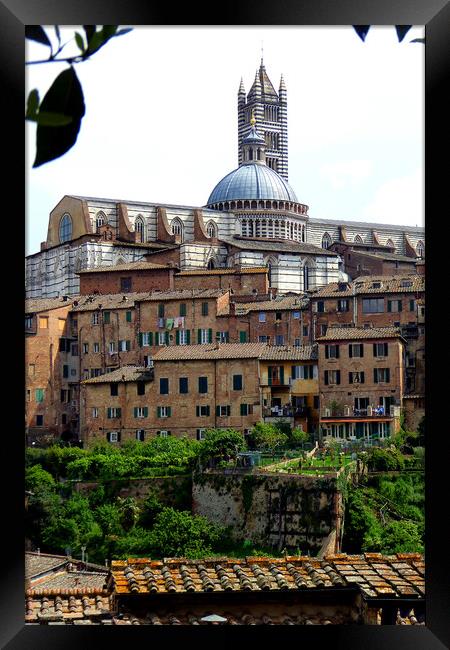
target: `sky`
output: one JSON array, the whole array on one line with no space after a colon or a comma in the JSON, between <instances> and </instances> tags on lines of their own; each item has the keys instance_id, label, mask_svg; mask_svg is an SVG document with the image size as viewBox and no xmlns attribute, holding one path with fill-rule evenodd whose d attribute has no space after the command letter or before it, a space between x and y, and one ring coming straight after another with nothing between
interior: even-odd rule
<instances>
[{"instance_id":1,"label":"sky","mask_svg":"<svg viewBox=\"0 0 450 650\"><path fill-rule=\"evenodd\" d=\"M84 92L86 111L75 146L60 158L34 169L36 125L26 121L26 254L36 253L46 238L49 213L66 194L197 207L205 205L212 190L223 177L237 167L237 94L241 78L248 93L263 55L266 70L277 92L282 73L287 87L289 182L301 203L309 205L309 217L422 226L424 222L424 44L409 41L425 36L423 26L413 27L400 44L393 26L371 27L364 44L351 26L223 27L136 27L129 33L113 39L88 60L74 66ZM41 98L67 64L26 65L26 92L37 88ZM26 62L48 57L48 47L27 40ZM73 38L74 30L84 33L80 26L62 28L63 41ZM68 55L77 51L72 42L62 51ZM51 40L56 43L52 27L45 28Z\"/></svg>"}]
</instances>

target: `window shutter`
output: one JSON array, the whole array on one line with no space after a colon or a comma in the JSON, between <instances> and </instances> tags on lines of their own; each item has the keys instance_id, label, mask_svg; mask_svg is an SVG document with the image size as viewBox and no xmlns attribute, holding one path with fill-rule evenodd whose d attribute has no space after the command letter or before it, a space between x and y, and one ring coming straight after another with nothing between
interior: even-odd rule
<instances>
[{"instance_id":1,"label":"window shutter","mask_svg":"<svg viewBox=\"0 0 450 650\"><path fill-rule=\"evenodd\" d=\"M199 417L200 415L200 408L197 404L196 409L196 416Z\"/></svg>"},{"instance_id":2,"label":"window shutter","mask_svg":"<svg viewBox=\"0 0 450 650\"><path fill-rule=\"evenodd\" d=\"M386 370L386 382L389 383L390 381L390 370L388 367Z\"/></svg>"},{"instance_id":3,"label":"window shutter","mask_svg":"<svg viewBox=\"0 0 450 650\"><path fill-rule=\"evenodd\" d=\"M378 375L376 367L374 370L374 383L378 383Z\"/></svg>"},{"instance_id":4,"label":"window shutter","mask_svg":"<svg viewBox=\"0 0 450 650\"><path fill-rule=\"evenodd\" d=\"M335 346L336 352L336 358L339 358L339 352L340 346L338 345Z\"/></svg>"},{"instance_id":5,"label":"window shutter","mask_svg":"<svg viewBox=\"0 0 450 650\"><path fill-rule=\"evenodd\" d=\"M206 407L206 415L209 416L210 414L210 407L208 404Z\"/></svg>"},{"instance_id":6,"label":"window shutter","mask_svg":"<svg viewBox=\"0 0 450 650\"><path fill-rule=\"evenodd\" d=\"M245 416L246 414L245 410L246 405L245 404L241 404L240 407L240 414L241 416Z\"/></svg>"},{"instance_id":7,"label":"window shutter","mask_svg":"<svg viewBox=\"0 0 450 650\"><path fill-rule=\"evenodd\" d=\"M280 366L280 383L283 384L284 384L284 366Z\"/></svg>"},{"instance_id":8,"label":"window shutter","mask_svg":"<svg viewBox=\"0 0 450 650\"><path fill-rule=\"evenodd\" d=\"M387 302L387 311L390 312L392 311L391 305L392 307L392 302L393 301L389 300Z\"/></svg>"},{"instance_id":9,"label":"window shutter","mask_svg":"<svg viewBox=\"0 0 450 650\"><path fill-rule=\"evenodd\" d=\"M110 420L111 416L111 409L109 406L107 409L107 418L109 418Z\"/></svg>"},{"instance_id":10,"label":"window shutter","mask_svg":"<svg viewBox=\"0 0 450 650\"><path fill-rule=\"evenodd\" d=\"M384 350L385 356L388 356L388 343L385 342L384 345Z\"/></svg>"},{"instance_id":11,"label":"window shutter","mask_svg":"<svg viewBox=\"0 0 450 650\"><path fill-rule=\"evenodd\" d=\"M200 344L201 342L201 329L198 329L198 339L197 343Z\"/></svg>"},{"instance_id":12,"label":"window shutter","mask_svg":"<svg viewBox=\"0 0 450 650\"><path fill-rule=\"evenodd\" d=\"M110 432L107 432L106 435L106 439L109 443L110 441Z\"/></svg>"},{"instance_id":13,"label":"window shutter","mask_svg":"<svg viewBox=\"0 0 450 650\"><path fill-rule=\"evenodd\" d=\"M353 382L353 373L351 372L349 372L349 384L352 384Z\"/></svg>"},{"instance_id":14,"label":"window shutter","mask_svg":"<svg viewBox=\"0 0 450 650\"><path fill-rule=\"evenodd\" d=\"M227 405L227 416L230 416L231 412L231 406L229 405Z\"/></svg>"},{"instance_id":15,"label":"window shutter","mask_svg":"<svg viewBox=\"0 0 450 650\"><path fill-rule=\"evenodd\" d=\"M137 407L134 407L133 412L134 410L134 418L138 417L137 416Z\"/></svg>"},{"instance_id":16,"label":"window shutter","mask_svg":"<svg viewBox=\"0 0 450 650\"><path fill-rule=\"evenodd\" d=\"M171 417L171 406L168 406L167 409L167 417Z\"/></svg>"},{"instance_id":17,"label":"window shutter","mask_svg":"<svg viewBox=\"0 0 450 650\"><path fill-rule=\"evenodd\" d=\"M402 310L402 300L399 300L398 303L398 311L401 312Z\"/></svg>"},{"instance_id":18,"label":"window shutter","mask_svg":"<svg viewBox=\"0 0 450 650\"><path fill-rule=\"evenodd\" d=\"M160 418L161 416L161 408L159 405L157 408L157 417Z\"/></svg>"},{"instance_id":19,"label":"window shutter","mask_svg":"<svg viewBox=\"0 0 450 650\"><path fill-rule=\"evenodd\" d=\"M361 383L365 383L365 374L363 370L360 374L361 379L360 380Z\"/></svg>"},{"instance_id":20,"label":"window shutter","mask_svg":"<svg viewBox=\"0 0 450 650\"><path fill-rule=\"evenodd\" d=\"M349 358L352 358L353 357L352 344L350 344L349 347Z\"/></svg>"},{"instance_id":21,"label":"window shutter","mask_svg":"<svg viewBox=\"0 0 450 650\"><path fill-rule=\"evenodd\" d=\"M117 417L120 418L121 416L121 408L117 408Z\"/></svg>"},{"instance_id":22,"label":"window shutter","mask_svg":"<svg viewBox=\"0 0 450 650\"><path fill-rule=\"evenodd\" d=\"M325 358L328 359L329 357L329 347L326 343L325 348Z\"/></svg>"},{"instance_id":23,"label":"window shutter","mask_svg":"<svg viewBox=\"0 0 450 650\"><path fill-rule=\"evenodd\" d=\"M165 331L165 344L168 345L169 345L169 331Z\"/></svg>"},{"instance_id":24,"label":"window shutter","mask_svg":"<svg viewBox=\"0 0 450 650\"><path fill-rule=\"evenodd\" d=\"M377 349L376 345L378 344L374 343L373 344L373 356L376 357L377 355Z\"/></svg>"},{"instance_id":25,"label":"window shutter","mask_svg":"<svg viewBox=\"0 0 450 650\"><path fill-rule=\"evenodd\" d=\"M118 431L117 434L117 441L120 442L121 440L121 431Z\"/></svg>"},{"instance_id":26,"label":"window shutter","mask_svg":"<svg viewBox=\"0 0 450 650\"><path fill-rule=\"evenodd\" d=\"M220 416L220 405L216 405L216 416Z\"/></svg>"},{"instance_id":27,"label":"window shutter","mask_svg":"<svg viewBox=\"0 0 450 650\"><path fill-rule=\"evenodd\" d=\"M126 351L130 351L131 349L131 342L132 341L128 340L126 342Z\"/></svg>"},{"instance_id":28,"label":"window shutter","mask_svg":"<svg viewBox=\"0 0 450 650\"><path fill-rule=\"evenodd\" d=\"M360 357L363 357L364 355L364 344L361 343L360 346Z\"/></svg>"},{"instance_id":29,"label":"window shutter","mask_svg":"<svg viewBox=\"0 0 450 650\"><path fill-rule=\"evenodd\" d=\"M340 378L341 371L339 370L337 370L336 373L336 383L339 384L341 383Z\"/></svg>"},{"instance_id":30,"label":"window shutter","mask_svg":"<svg viewBox=\"0 0 450 650\"><path fill-rule=\"evenodd\" d=\"M179 345L180 341L180 331L178 330L176 330L176 345Z\"/></svg>"},{"instance_id":31,"label":"window shutter","mask_svg":"<svg viewBox=\"0 0 450 650\"><path fill-rule=\"evenodd\" d=\"M328 380L328 370L325 370L324 373L324 381L325 385L328 385L329 381Z\"/></svg>"},{"instance_id":32,"label":"window shutter","mask_svg":"<svg viewBox=\"0 0 450 650\"><path fill-rule=\"evenodd\" d=\"M253 414L253 405L248 405L248 414Z\"/></svg>"},{"instance_id":33,"label":"window shutter","mask_svg":"<svg viewBox=\"0 0 450 650\"><path fill-rule=\"evenodd\" d=\"M309 378L312 379L313 379L314 375L314 370L312 365L310 365L309 368Z\"/></svg>"},{"instance_id":34,"label":"window shutter","mask_svg":"<svg viewBox=\"0 0 450 650\"><path fill-rule=\"evenodd\" d=\"M148 417L148 407L143 407L143 411L144 417Z\"/></svg>"},{"instance_id":35,"label":"window shutter","mask_svg":"<svg viewBox=\"0 0 450 650\"><path fill-rule=\"evenodd\" d=\"M268 385L271 386L272 384L272 373L273 367L269 366L268 367Z\"/></svg>"},{"instance_id":36,"label":"window shutter","mask_svg":"<svg viewBox=\"0 0 450 650\"><path fill-rule=\"evenodd\" d=\"M189 346L190 343L190 335L191 333L189 329L187 330L186 331L186 341Z\"/></svg>"},{"instance_id":37,"label":"window shutter","mask_svg":"<svg viewBox=\"0 0 450 650\"><path fill-rule=\"evenodd\" d=\"M139 332L138 336L139 346L140 347L144 346L143 345L143 336L142 332Z\"/></svg>"},{"instance_id":38,"label":"window shutter","mask_svg":"<svg viewBox=\"0 0 450 650\"><path fill-rule=\"evenodd\" d=\"M153 344L153 334L152 332L148 332L148 337L149 345L152 346Z\"/></svg>"},{"instance_id":39,"label":"window shutter","mask_svg":"<svg viewBox=\"0 0 450 650\"><path fill-rule=\"evenodd\" d=\"M208 342L211 343L212 343L212 329L208 329Z\"/></svg>"},{"instance_id":40,"label":"window shutter","mask_svg":"<svg viewBox=\"0 0 450 650\"><path fill-rule=\"evenodd\" d=\"M291 378L294 379L296 378L296 366L292 366L291 369Z\"/></svg>"}]
</instances>

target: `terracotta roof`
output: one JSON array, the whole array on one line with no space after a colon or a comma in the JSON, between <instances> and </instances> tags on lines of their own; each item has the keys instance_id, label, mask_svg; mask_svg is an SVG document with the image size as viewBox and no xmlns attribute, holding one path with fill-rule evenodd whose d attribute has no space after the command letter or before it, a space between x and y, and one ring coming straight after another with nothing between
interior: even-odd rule
<instances>
[{"instance_id":1,"label":"terracotta roof","mask_svg":"<svg viewBox=\"0 0 450 650\"><path fill-rule=\"evenodd\" d=\"M168 264L159 264L143 261L137 261L139 262L128 263L112 266L111 265L85 269L77 272L77 274L103 273L131 271L136 270L166 270L174 267Z\"/></svg>"},{"instance_id":2,"label":"terracotta roof","mask_svg":"<svg viewBox=\"0 0 450 650\"><path fill-rule=\"evenodd\" d=\"M336 257L338 254L332 251L327 250L311 244L282 239L277 240L254 239L235 236L232 238L221 238L220 242L245 250L264 250L282 253L288 252L289 253L319 255L331 257Z\"/></svg>"},{"instance_id":3,"label":"terracotta roof","mask_svg":"<svg viewBox=\"0 0 450 650\"><path fill-rule=\"evenodd\" d=\"M352 586L358 589L365 598L375 599L388 598L424 598L424 557L419 554L401 554L386 556L376 553L367 553L363 555L352 555L340 554L327 556L323 559L298 556L287 556L283 558L249 557L243 559L223 558L192 560L181 558L159 561L143 558L112 562L113 583L117 596L128 594L141 595L151 594L223 592L248 592L329 589L335 589Z\"/></svg>"},{"instance_id":4,"label":"terracotta roof","mask_svg":"<svg viewBox=\"0 0 450 650\"><path fill-rule=\"evenodd\" d=\"M268 346L266 348L260 356L260 360L316 360L318 357L318 344L309 346L305 345L301 346L278 346L274 345Z\"/></svg>"},{"instance_id":5,"label":"terracotta roof","mask_svg":"<svg viewBox=\"0 0 450 650\"><path fill-rule=\"evenodd\" d=\"M173 291L157 292L147 293L145 297L140 299L140 302L174 300L187 300L195 298L216 298L222 296L229 291L226 289L184 289L186 290Z\"/></svg>"},{"instance_id":6,"label":"terracotta roof","mask_svg":"<svg viewBox=\"0 0 450 650\"><path fill-rule=\"evenodd\" d=\"M217 344L214 343L210 344L204 344L176 346L168 346L164 347L153 356L154 362L165 361L202 360L236 359L253 358L258 358L267 345L263 343L223 343Z\"/></svg>"},{"instance_id":7,"label":"terracotta roof","mask_svg":"<svg viewBox=\"0 0 450 650\"><path fill-rule=\"evenodd\" d=\"M415 292L425 291L425 276L414 273L414 274L397 275L389 276L360 276L353 281L357 294L374 293L392 293ZM379 283L380 287L374 286Z\"/></svg>"},{"instance_id":8,"label":"terracotta roof","mask_svg":"<svg viewBox=\"0 0 450 650\"><path fill-rule=\"evenodd\" d=\"M321 287L316 291L312 297L315 299L327 298L330 297L338 299L341 298L345 298L353 295L352 285L345 282L340 283L334 282ZM344 287L345 284L345 289L339 290L339 286Z\"/></svg>"},{"instance_id":9,"label":"terracotta roof","mask_svg":"<svg viewBox=\"0 0 450 650\"><path fill-rule=\"evenodd\" d=\"M203 613L180 612L168 611L165 607L163 611L153 611L143 616L138 617L130 608L123 608L122 618L114 617L112 622L117 625L212 625L214 620L207 622L213 609L214 615L224 619L223 624L228 625L314 625L347 624L355 623L350 612L328 616L324 614L308 615L299 615L286 608L286 611L279 614L255 613L246 606L244 611L236 612L234 608L218 603L213 605L205 606Z\"/></svg>"},{"instance_id":10,"label":"terracotta roof","mask_svg":"<svg viewBox=\"0 0 450 650\"><path fill-rule=\"evenodd\" d=\"M237 268L226 268L204 269L187 270L177 273L177 277L201 275L228 275L251 274L264 274L268 273L268 267L239 267Z\"/></svg>"},{"instance_id":11,"label":"terracotta roof","mask_svg":"<svg viewBox=\"0 0 450 650\"><path fill-rule=\"evenodd\" d=\"M406 262L413 264L416 262L416 258L402 255L394 253L390 253L389 251L384 252L378 251L358 251L358 254L365 257L377 258L389 261L393 261Z\"/></svg>"},{"instance_id":12,"label":"terracotta roof","mask_svg":"<svg viewBox=\"0 0 450 650\"><path fill-rule=\"evenodd\" d=\"M31 577L44 573L57 567L64 566L68 561L67 556L52 555L41 553L27 552L25 556L25 577Z\"/></svg>"},{"instance_id":13,"label":"terracotta roof","mask_svg":"<svg viewBox=\"0 0 450 650\"><path fill-rule=\"evenodd\" d=\"M26 593L41 594L56 593L57 591L63 593L75 593L80 590L88 590L87 592L95 593L100 592L106 587L107 572L75 571L70 571L65 566L62 570L53 572L49 574L33 579Z\"/></svg>"},{"instance_id":14,"label":"terracotta roof","mask_svg":"<svg viewBox=\"0 0 450 650\"><path fill-rule=\"evenodd\" d=\"M395 338L401 336L400 328L396 327L363 328L359 327L337 327L328 327L326 334L320 337L317 337L317 341L340 340L374 339Z\"/></svg>"},{"instance_id":15,"label":"terracotta roof","mask_svg":"<svg viewBox=\"0 0 450 650\"><path fill-rule=\"evenodd\" d=\"M79 296L76 302L79 304L73 305L71 312L97 311L103 309L128 309L134 306L135 302L141 300L149 295L147 291L146 293L129 293L93 295L89 296Z\"/></svg>"},{"instance_id":16,"label":"terracotta roof","mask_svg":"<svg viewBox=\"0 0 450 650\"><path fill-rule=\"evenodd\" d=\"M25 300L25 312L27 314L44 312L64 307L70 307L74 301L80 298L76 296L68 296L66 301L62 297L50 298L38 298Z\"/></svg>"},{"instance_id":17,"label":"terracotta roof","mask_svg":"<svg viewBox=\"0 0 450 650\"><path fill-rule=\"evenodd\" d=\"M111 607L110 596L105 592L91 593L81 590L72 593L60 592L41 594L26 593L25 623L54 624L100 624L111 621Z\"/></svg>"},{"instance_id":18,"label":"terracotta roof","mask_svg":"<svg viewBox=\"0 0 450 650\"><path fill-rule=\"evenodd\" d=\"M131 366L122 366L108 373L106 373L100 376L81 381L80 383L85 384L112 383L121 382L152 381L152 371L148 368L129 365Z\"/></svg>"},{"instance_id":19,"label":"terracotta roof","mask_svg":"<svg viewBox=\"0 0 450 650\"><path fill-rule=\"evenodd\" d=\"M286 296L278 297L273 300L263 301L257 301L245 303L236 303L236 313L241 313L244 311L281 311L283 310L298 311L308 306L309 300L301 296L297 295L295 296Z\"/></svg>"}]
</instances>

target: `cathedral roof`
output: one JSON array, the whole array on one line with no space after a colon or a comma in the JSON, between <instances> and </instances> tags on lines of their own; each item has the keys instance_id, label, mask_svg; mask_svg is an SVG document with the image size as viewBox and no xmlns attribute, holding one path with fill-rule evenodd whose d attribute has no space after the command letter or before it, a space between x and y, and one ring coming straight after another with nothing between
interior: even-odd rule
<instances>
[{"instance_id":1,"label":"cathedral roof","mask_svg":"<svg viewBox=\"0 0 450 650\"><path fill-rule=\"evenodd\" d=\"M261 59L261 64L256 76L255 80L249 92L248 97L251 98L255 94L257 85L260 85L260 91L263 99L270 99L277 100L278 96L268 76L264 65Z\"/></svg>"},{"instance_id":2,"label":"cathedral roof","mask_svg":"<svg viewBox=\"0 0 450 650\"><path fill-rule=\"evenodd\" d=\"M225 176L216 186L212 192L206 204L211 205L230 200L261 199L270 199L297 202L299 202L291 186L276 172L264 164L256 163L247 163L242 165Z\"/></svg>"}]
</instances>

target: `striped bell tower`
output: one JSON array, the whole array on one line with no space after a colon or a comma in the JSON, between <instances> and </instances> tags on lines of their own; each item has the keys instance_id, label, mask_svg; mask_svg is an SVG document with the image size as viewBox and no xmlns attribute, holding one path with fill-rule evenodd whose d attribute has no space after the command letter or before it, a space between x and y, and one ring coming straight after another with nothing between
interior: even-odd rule
<instances>
[{"instance_id":1,"label":"striped bell tower","mask_svg":"<svg viewBox=\"0 0 450 650\"><path fill-rule=\"evenodd\" d=\"M266 164L288 181L288 150L287 117L287 94L284 80L282 75L281 77L278 95L267 74L262 57L260 67L256 72L255 79L247 96L242 79L238 91L238 163L240 167L244 161L242 143L251 130L251 124L252 114L256 119L259 133L263 135L266 143Z\"/></svg>"}]
</instances>

